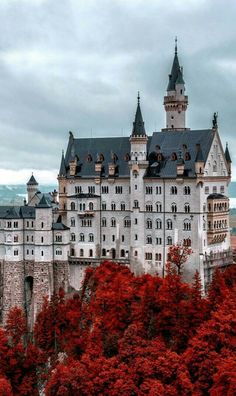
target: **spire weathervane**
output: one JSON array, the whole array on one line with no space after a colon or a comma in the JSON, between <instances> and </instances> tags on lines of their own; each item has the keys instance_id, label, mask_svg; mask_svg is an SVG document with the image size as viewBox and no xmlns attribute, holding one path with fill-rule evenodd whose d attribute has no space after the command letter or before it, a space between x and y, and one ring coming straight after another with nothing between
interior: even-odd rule
<instances>
[{"instance_id":1,"label":"spire weathervane","mask_svg":"<svg viewBox=\"0 0 236 396\"><path fill-rule=\"evenodd\" d=\"M140 103L140 92L138 91L137 102L138 106Z\"/></svg>"},{"instance_id":2,"label":"spire weathervane","mask_svg":"<svg viewBox=\"0 0 236 396\"><path fill-rule=\"evenodd\" d=\"M177 55L177 35L175 38L175 55Z\"/></svg>"}]
</instances>

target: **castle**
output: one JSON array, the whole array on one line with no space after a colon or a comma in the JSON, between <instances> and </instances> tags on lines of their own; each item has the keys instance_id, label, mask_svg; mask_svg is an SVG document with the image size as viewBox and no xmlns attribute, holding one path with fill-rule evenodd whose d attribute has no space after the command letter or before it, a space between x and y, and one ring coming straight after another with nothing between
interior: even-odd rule
<instances>
[{"instance_id":1,"label":"castle","mask_svg":"<svg viewBox=\"0 0 236 396\"><path fill-rule=\"evenodd\" d=\"M188 103L182 69L179 63L176 44L173 63L164 102L166 114L166 126L161 131L148 134L145 129L142 115L139 95L133 127L129 137L77 138L70 132L66 153L62 155L58 178L59 186L59 206L56 201L56 193L43 195L38 190L38 185L33 175L27 185L28 203L20 207L0 207L0 254L1 276L1 303L4 321L10 307L17 305L24 307L31 324L42 304L44 294L49 296L60 287L78 291L86 268L108 259L127 265L136 273L157 273L164 277L168 250L172 244L180 243L191 247L193 252L185 266L184 274L185 280L190 280L197 269L200 274L203 286L207 287L215 267L224 267L233 261L230 246L228 185L231 178L231 161L228 147L223 150L218 130L216 113L211 128L204 130L192 130L186 127L186 114Z\"/></svg>"}]
</instances>

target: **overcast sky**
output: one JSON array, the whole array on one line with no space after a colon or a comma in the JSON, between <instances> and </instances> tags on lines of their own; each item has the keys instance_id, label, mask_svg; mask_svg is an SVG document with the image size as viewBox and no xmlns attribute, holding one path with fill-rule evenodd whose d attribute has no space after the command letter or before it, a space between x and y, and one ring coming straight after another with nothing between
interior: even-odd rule
<instances>
[{"instance_id":1,"label":"overcast sky","mask_svg":"<svg viewBox=\"0 0 236 396\"><path fill-rule=\"evenodd\" d=\"M136 104L137 90L141 95L141 106L147 132L151 134L155 130L159 130L165 126L163 99L174 54L174 38L178 35L178 50L180 63L184 68L184 76L189 102L187 114L187 126L193 129L206 129L210 127L213 113L218 110L220 134L224 145L228 140L232 158L236 162L236 0L41 0L0 0L0 183L19 183L27 181L33 171L39 182L55 182L59 167L62 149L66 149L69 129L77 137L130 135Z\"/></svg>"}]
</instances>

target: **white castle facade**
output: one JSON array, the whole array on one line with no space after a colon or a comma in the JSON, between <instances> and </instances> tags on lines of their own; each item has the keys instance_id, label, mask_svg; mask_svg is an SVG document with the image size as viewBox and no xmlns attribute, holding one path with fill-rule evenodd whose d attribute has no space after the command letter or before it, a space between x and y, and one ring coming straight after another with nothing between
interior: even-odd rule
<instances>
[{"instance_id":1,"label":"white castle facade","mask_svg":"<svg viewBox=\"0 0 236 396\"><path fill-rule=\"evenodd\" d=\"M96 265L107 259L128 265L137 274L147 272L164 276L169 246L177 243L190 246L193 252L185 266L184 274L185 280L191 280L196 270L200 272L203 286L207 287L216 266L223 267L233 262L230 247L228 186L231 178L231 161L228 149L223 150L218 130L216 114L214 115L212 128L204 130L192 130L186 127L185 122L188 99L185 93L185 86L176 48L164 105L166 113L166 126L161 132L147 133L144 126L139 97L131 135L126 137L92 138L75 138L71 132L66 153L62 155L58 178L59 186L59 206L55 195L42 195L38 190L38 185L33 175L27 184L28 203L21 207L0 207L1 304L4 318L10 307L16 305L23 306L32 323L41 305L44 294L50 295L61 287L79 290L86 267Z\"/></svg>"}]
</instances>

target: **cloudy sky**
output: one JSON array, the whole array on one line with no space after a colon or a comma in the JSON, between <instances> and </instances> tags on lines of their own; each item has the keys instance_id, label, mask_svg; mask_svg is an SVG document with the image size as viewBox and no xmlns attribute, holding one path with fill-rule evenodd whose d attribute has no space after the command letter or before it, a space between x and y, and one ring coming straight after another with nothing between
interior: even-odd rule
<instances>
[{"instance_id":1,"label":"cloudy sky","mask_svg":"<svg viewBox=\"0 0 236 396\"><path fill-rule=\"evenodd\" d=\"M178 50L180 62L183 66L186 85L186 92L189 96L189 107L187 117L187 126L193 129L211 127L212 113L218 110L220 133L224 146L227 140L236 165L236 0L41 0L0 0L0 183L25 183L33 170L39 182L56 182L62 149L66 149L69 129L77 136L110 136L129 135L135 112L137 91L141 92L141 105L147 132L151 133L165 126L165 116L162 103L173 58L175 36L178 36Z\"/></svg>"}]
</instances>

